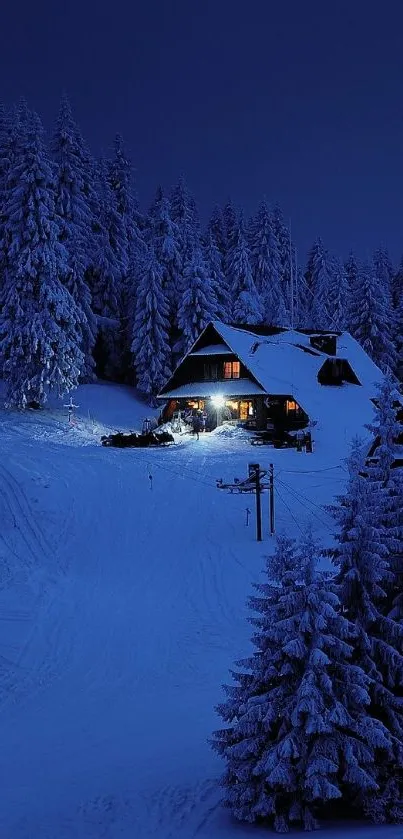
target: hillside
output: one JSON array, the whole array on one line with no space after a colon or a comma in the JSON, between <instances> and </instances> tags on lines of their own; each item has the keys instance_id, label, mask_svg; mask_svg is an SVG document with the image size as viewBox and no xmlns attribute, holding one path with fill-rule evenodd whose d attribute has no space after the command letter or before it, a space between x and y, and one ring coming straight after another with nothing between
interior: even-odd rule
<instances>
[{"instance_id":1,"label":"hillside","mask_svg":"<svg viewBox=\"0 0 403 839\"><path fill-rule=\"evenodd\" d=\"M342 465L352 428L329 413L329 427L318 429L314 454L251 447L248 435L220 430L197 441L183 436L170 449L149 451L105 449L99 445L100 435L112 429L137 429L150 410L130 389L109 384L79 387L74 399L78 406L76 424L68 427L63 403L55 401L45 412L0 413L1 588L0 593L0 782L2 793L0 836L6 839L190 839L247 839L268 833L234 824L220 806L216 780L222 768L206 741L218 721L213 710L234 660L248 651L250 630L244 605L253 581L258 579L272 542L267 533L267 495L263 496L265 540L261 545L255 541L254 520L246 527L246 507L253 509L253 498L218 491L214 479L244 477L250 460L276 466L276 528L295 534L308 518L321 538L330 543L333 523L321 506L344 489L346 474ZM400 838L401 827L376 829L351 827L352 836ZM325 831L330 839L347 831Z\"/></svg>"}]
</instances>

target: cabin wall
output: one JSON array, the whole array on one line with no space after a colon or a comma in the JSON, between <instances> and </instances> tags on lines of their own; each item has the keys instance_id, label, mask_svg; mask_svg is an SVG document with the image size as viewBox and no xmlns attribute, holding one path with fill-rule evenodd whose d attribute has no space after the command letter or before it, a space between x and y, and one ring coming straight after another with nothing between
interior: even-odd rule
<instances>
[{"instance_id":1,"label":"cabin wall","mask_svg":"<svg viewBox=\"0 0 403 839\"><path fill-rule=\"evenodd\" d=\"M232 379L224 378L224 363L230 361L235 362L239 362L239 360L236 355L229 353L228 354L203 356L187 356L170 381L169 389L173 390L182 385L194 382L214 381L229 381ZM250 378L250 374L244 365L240 363L240 373L239 377L233 379L234 383L239 378Z\"/></svg>"}]
</instances>

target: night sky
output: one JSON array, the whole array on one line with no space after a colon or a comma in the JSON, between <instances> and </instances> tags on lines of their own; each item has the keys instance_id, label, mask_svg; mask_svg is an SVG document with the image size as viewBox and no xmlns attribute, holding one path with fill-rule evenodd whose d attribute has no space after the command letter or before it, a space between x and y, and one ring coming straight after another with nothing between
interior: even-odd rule
<instances>
[{"instance_id":1,"label":"night sky","mask_svg":"<svg viewBox=\"0 0 403 839\"><path fill-rule=\"evenodd\" d=\"M0 96L6 105L24 95L41 116L47 128L52 126L62 90L66 90L85 136L95 154L107 150L117 131L124 136L137 171L137 187L142 206L148 205L159 182L168 188L184 173L205 221L215 202L224 203L230 196L250 214L264 195L272 202L279 201L292 227L302 262L314 238L320 234L328 248L344 256L352 246L363 259L379 244L387 245L395 261L403 254L403 7L401 0L320 0L157 0L124 0L36 0L10 0L2 3L0 39Z\"/></svg>"}]
</instances>

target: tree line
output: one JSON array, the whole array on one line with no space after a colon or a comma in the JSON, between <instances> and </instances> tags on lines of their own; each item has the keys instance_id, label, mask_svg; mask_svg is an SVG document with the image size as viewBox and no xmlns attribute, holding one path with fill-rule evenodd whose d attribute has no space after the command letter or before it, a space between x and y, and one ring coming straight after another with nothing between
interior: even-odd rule
<instances>
[{"instance_id":1,"label":"tree line","mask_svg":"<svg viewBox=\"0 0 403 839\"><path fill-rule=\"evenodd\" d=\"M320 238L312 245L305 268L297 265L295 248L280 207L263 200L255 215L249 219L231 202L215 207L206 226L202 226L195 200L182 177L168 194L159 186L150 208L142 212L133 185L133 169L121 137L117 135L109 156L97 159L89 151L67 99L63 97L50 139L46 138L41 121L24 100L11 108L0 108L0 372L7 384L9 405L24 407L30 400L43 404L50 389L62 393L96 376L134 383L151 397L156 394L183 353L212 318L228 322L342 330L347 328L382 369L403 378L403 266L395 270L385 248L377 248L370 263L362 264L351 254L346 262L329 254Z\"/></svg>"}]
</instances>

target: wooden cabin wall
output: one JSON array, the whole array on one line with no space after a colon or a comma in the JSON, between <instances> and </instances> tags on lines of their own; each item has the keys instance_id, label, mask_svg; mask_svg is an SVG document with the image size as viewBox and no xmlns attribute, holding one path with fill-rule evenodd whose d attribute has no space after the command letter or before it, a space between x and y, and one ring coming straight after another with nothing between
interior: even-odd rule
<instances>
[{"instance_id":1,"label":"wooden cabin wall","mask_svg":"<svg viewBox=\"0 0 403 839\"><path fill-rule=\"evenodd\" d=\"M231 361L240 361L234 354L229 353L224 355L198 356L187 356L175 374L169 385L169 389L172 390L182 385L193 382L214 381L232 381L229 379L224 379L224 362ZM205 379L205 364L213 365L217 364L217 379L207 378ZM250 374L241 361L240 366L240 378L250 378ZM237 379L232 380L237 382Z\"/></svg>"}]
</instances>

